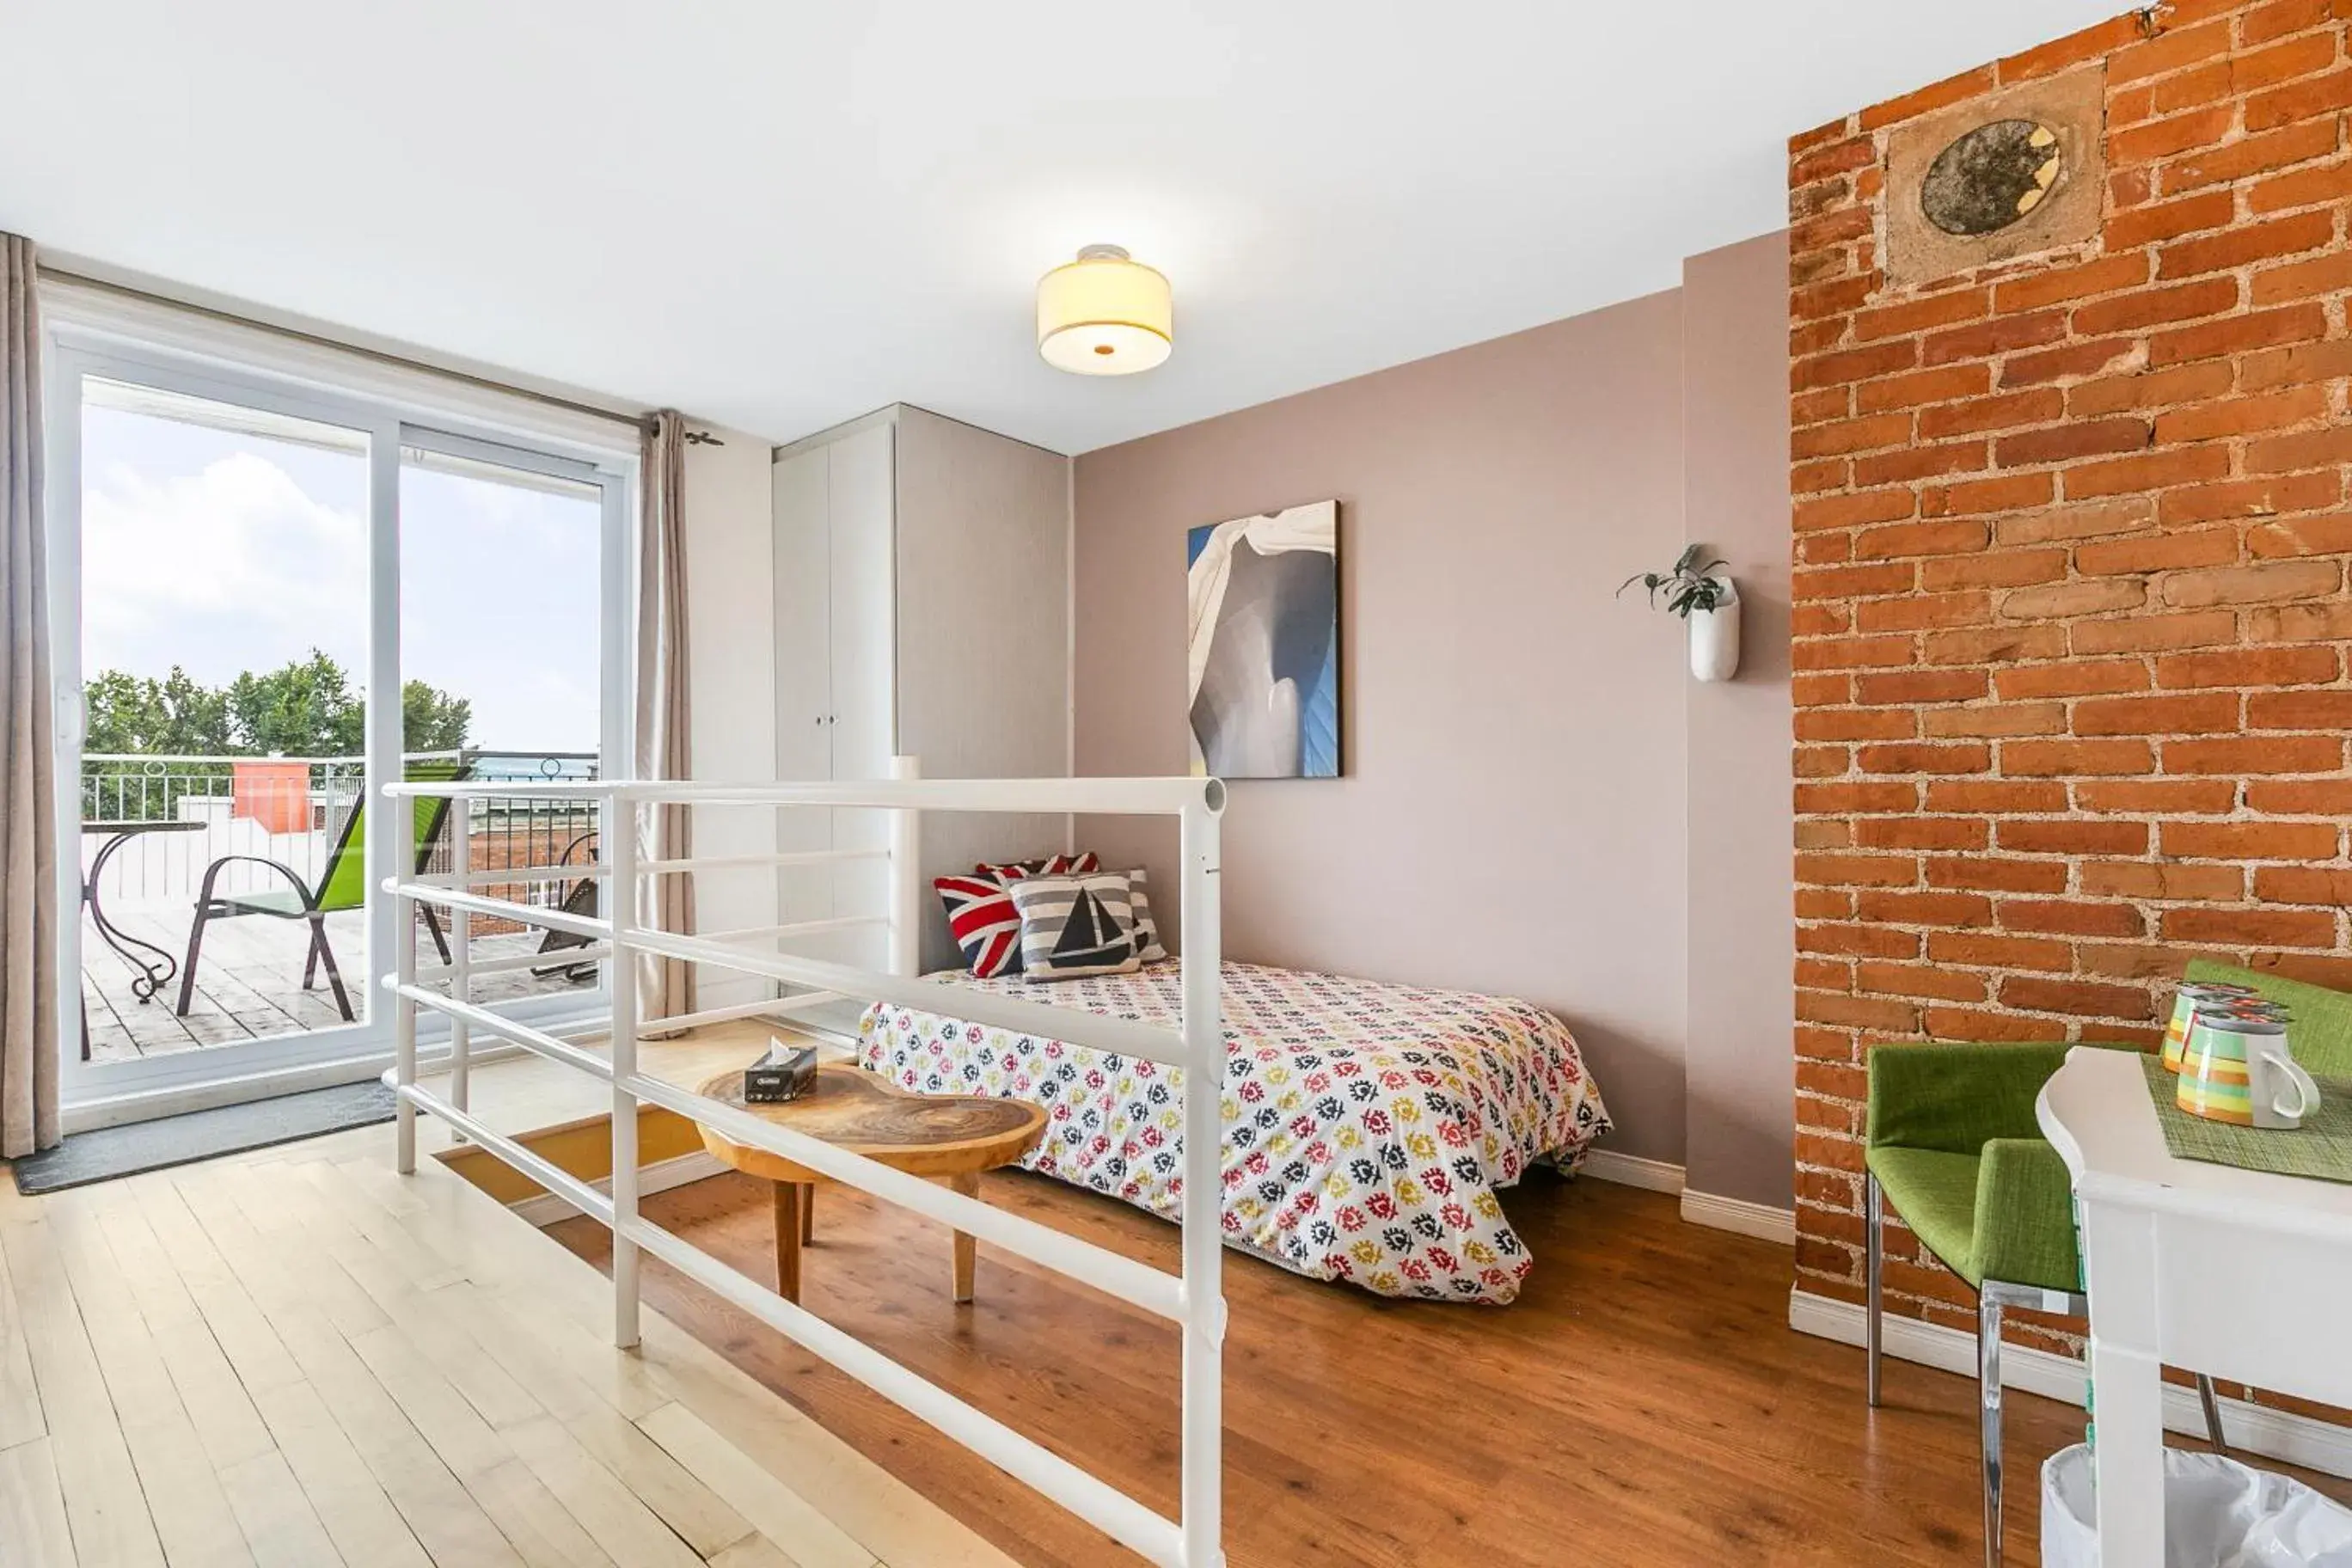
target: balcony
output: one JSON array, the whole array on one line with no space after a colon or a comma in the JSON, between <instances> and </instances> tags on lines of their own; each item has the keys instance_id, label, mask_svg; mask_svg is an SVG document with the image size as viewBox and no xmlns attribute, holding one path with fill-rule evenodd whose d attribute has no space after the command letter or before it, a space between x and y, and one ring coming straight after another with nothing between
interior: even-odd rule
<instances>
[{"instance_id":1,"label":"balcony","mask_svg":"<svg viewBox=\"0 0 2352 1568\"><path fill-rule=\"evenodd\" d=\"M361 758L86 754L80 775L81 984L89 1060L106 1063L221 1047L341 1026L344 1020L323 970L312 973L309 921L252 916L207 920L185 1013L179 1008L184 960L207 872L217 865L215 897L294 892L294 880L323 908L326 939L353 1010L364 1016L370 960L356 871L367 822L352 823L364 795ZM578 800L474 800L466 824L444 823L434 836L420 868L446 874L462 843L466 867L476 872L583 863L593 855L594 808ZM471 983L474 998L489 1004L588 989L598 978L595 965L567 964L560 949L531 963L548 938L506 921L476 920L467 949L473 962L489 968ZM593 754L483 749L411 755L410 768L462 766L468 780L500 783L595 778ZM584 894L579 881L491 882L477 890L519 902L556 904ZM433 935L419 927L419 964L436 963Z\"/></svg>"}]
</instances>

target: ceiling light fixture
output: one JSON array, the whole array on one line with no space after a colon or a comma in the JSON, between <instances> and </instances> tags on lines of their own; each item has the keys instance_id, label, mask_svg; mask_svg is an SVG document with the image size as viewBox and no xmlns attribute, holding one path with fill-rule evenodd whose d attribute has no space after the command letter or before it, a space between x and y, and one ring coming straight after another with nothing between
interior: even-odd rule
<instances>
[{"instance_id":1,"label":"ceiling light fixture","mask_svg":"<svg viewBox=\"0 0 2352 1568\"><path fill-rule=\"evenodd\" d=\"M1076 259L1045 275L1037 288L1037 335L1040 355L1054 367L1079 374L1113 375L1145 372L1163 363L1172 351L1172 293L1165 275L1132 259L1124 247L1090 244L1080 250Z\"/></svg>"}]
</instances>

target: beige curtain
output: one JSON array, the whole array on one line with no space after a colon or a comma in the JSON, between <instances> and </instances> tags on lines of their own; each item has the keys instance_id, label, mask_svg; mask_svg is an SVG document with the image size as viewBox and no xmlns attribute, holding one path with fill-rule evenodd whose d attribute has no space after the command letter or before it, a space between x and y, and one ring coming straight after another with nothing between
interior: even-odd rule
<instances>
[{"instance_id":1,"label":"beige curtain","mask_svg":"<svg viewBox=\"0 0 2352 1568\"><path fill-rule=\"evenodd\" d=\"M42 513L43 442L35 251L29 240L0 234L0 1158L16 1158L59 1141L57 860L45 534Z\"/></svg>"},{"instance_id":2,"label":"beige curtain","mask_svg":"<svg viewBox=\"0 0 2352 1568\"><path fill-rule=\"evenodd\" d=\"M677 780L691 777L686 571L682 521L685 429L681 416L671 409L653 416L643 441L639 548L635 769L636 778ZM695 967L679 960L648 957L639 973L644 1017L673 1016L696 1010ZM638 890L637 919L653 929L690 934L695 928L693 879L689 875L646 879ZM641 854L653 858L682 858L691 855L691 807L669 805L656 808L641 827Z\"/></svg>"}]
</instances>

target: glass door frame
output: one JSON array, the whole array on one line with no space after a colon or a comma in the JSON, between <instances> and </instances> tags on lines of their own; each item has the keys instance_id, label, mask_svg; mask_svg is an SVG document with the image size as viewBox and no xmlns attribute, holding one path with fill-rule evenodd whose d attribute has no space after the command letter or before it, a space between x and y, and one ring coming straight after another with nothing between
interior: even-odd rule
<instances>
[{"instance_id":1,"label":"glass door frame","mask_svg":"<svg viewBox=\"0 0 2352 1568\"><path fill-rule=\"evenodd\" d=\"M346 980L370 996L362 1021L130 1061L81 1061L82 872L79 782L86 723L81 661L82 405L86 379L111 380L336 426L367 437L368 647L363 757L370 789L402 773L400 478L405 446L589 482L600 489L600 777L624 774L632 755L635 491L636 458L618 447L587 448L572 440L483 426L418 399L338 389L249 363L147 345L69 317L47 327L44 397L47 429L44 493L48 550L58 861L60 1089L69 1129L371 1077L391 1063L391 1008L374 995L374 967L396 938L394 901L375 892L386 879L414 873L397 865L395 834L369 833L366 843L366 958ZM501 1005L498 1010L545 1028L609 1013L609 965L601 965L595 987ZM427 1049L446 1040L446 1022L419 1028ZM150 1005L170 1005L169 988Z\"/></svg>"},{"instance_id":2,"label":"glass door frame","mask_svg":"<svg viewBox=\"0 0 2352 1568\"><path fill-rule=\"evenodd\" d=\"M634 489L621 470L589 461L405 421L398 426L401 452L414 449L590 485L599 490L599 704L598 778L625 777L632 768L633 685L629 679L634 652L633 580ZM494 1005L494 1012L551 1027L583 1016L604 1021L610 1014L610 960L598 962L594 986ZM417 1024L419 1044L436 1044L447 1037L447 1020L421 1008ZM392 611L395 646L400 611L399 559L394 556ZM394 516L397 517L399 453L395 453ZM387 942L397 933L390 915L385 915ZM404 879L412 868L401 868L398 874Z\"/></svg>"}]
</instances>

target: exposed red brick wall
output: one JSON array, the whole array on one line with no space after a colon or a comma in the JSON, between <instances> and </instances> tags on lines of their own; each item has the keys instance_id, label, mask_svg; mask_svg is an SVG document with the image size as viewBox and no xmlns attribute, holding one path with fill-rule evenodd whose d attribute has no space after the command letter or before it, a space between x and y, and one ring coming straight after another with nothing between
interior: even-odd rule
<instances>
[{"instance_id":1,"label":"exposed red brick wall","mask_svg":"<svg viewBox=\"0 0 2352 1568\"><path fill-rule=\"evenodd\" d=\"M2200 952L2352 987L2347 932L2351 617L2347 308L2351 0L2207 1L2128 16L1853 115L1791 140L1791 370L1798 946L1799 1286L1849 1300L1860 1295L1863 1053L1878 1039L2154 1039L2173 979ZM1906 119L2023 79L2105 64L2107 174L2101 233L2089 244L1897 291L1879 275L1887 131ZM1888 1282L1902 1310L1961 1325L1970 1298L1896 1226Z\"/></svg>"}]
</instances>

